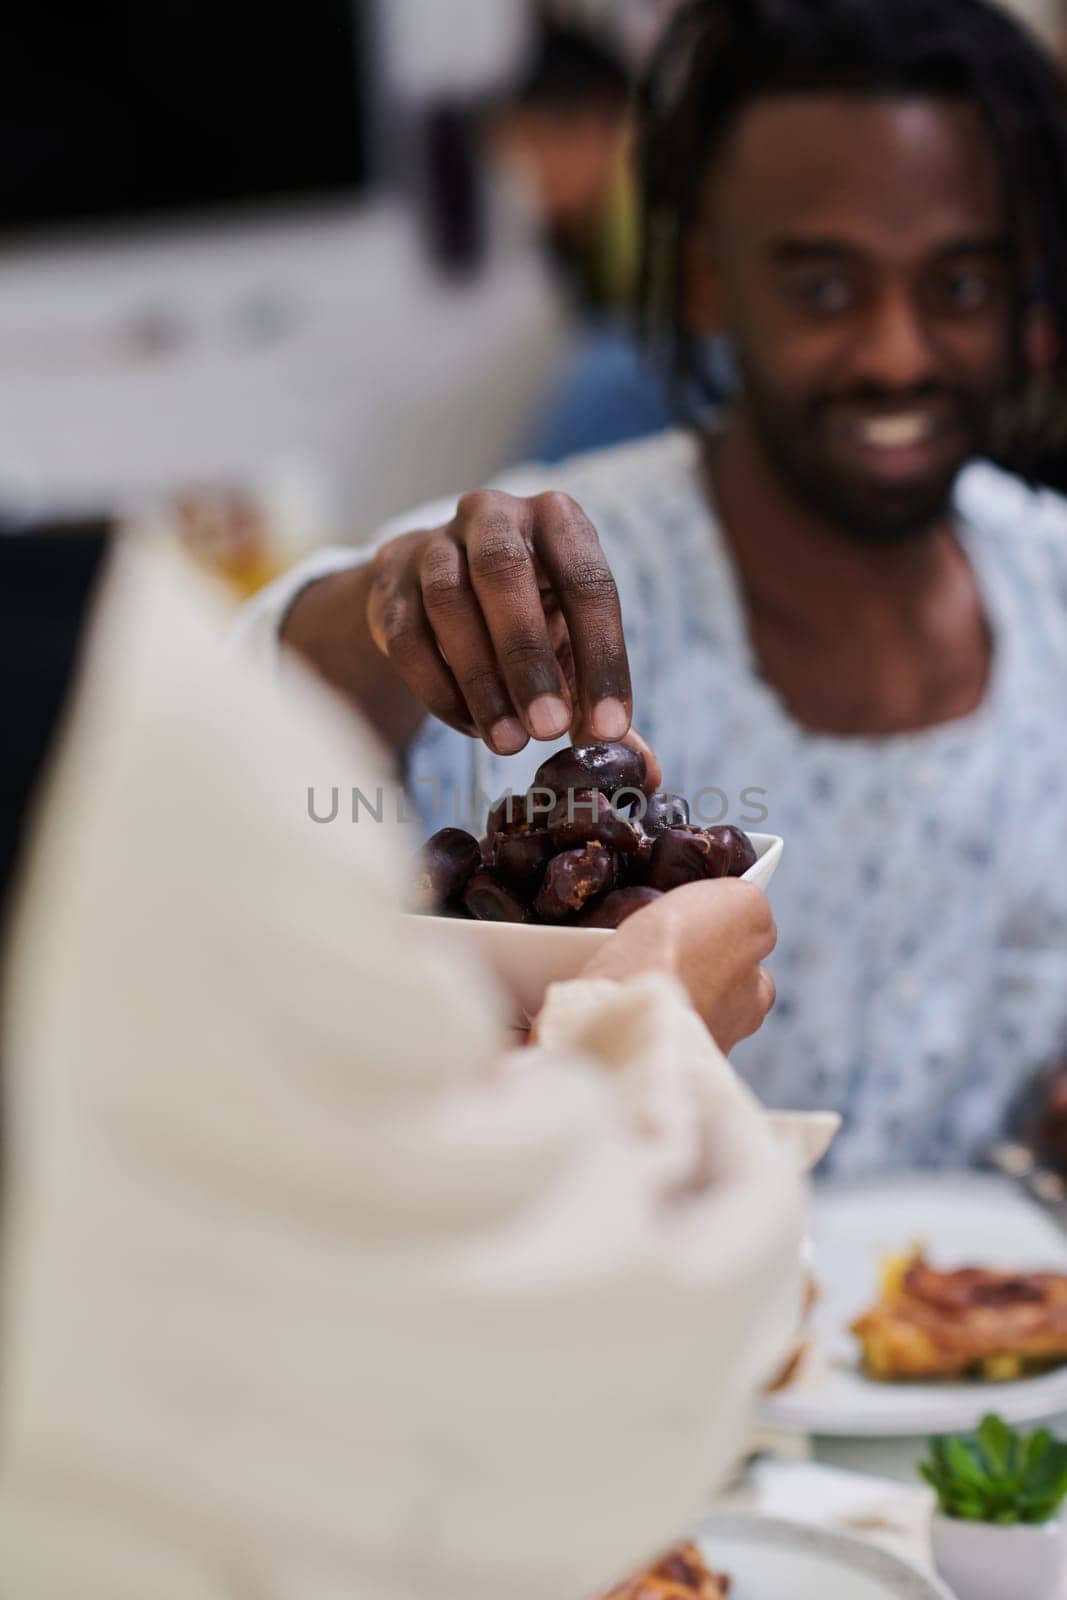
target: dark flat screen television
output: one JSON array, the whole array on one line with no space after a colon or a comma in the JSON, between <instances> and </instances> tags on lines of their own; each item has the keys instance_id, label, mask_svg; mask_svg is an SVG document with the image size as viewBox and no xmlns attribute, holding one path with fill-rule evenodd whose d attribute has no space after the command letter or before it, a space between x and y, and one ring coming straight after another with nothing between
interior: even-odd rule
<instances>
[{"instance_id":1,"label":"dark flat screen television","mask_svg":"<svg viewBox=\"0 0 1067 1600\"><path fill-rule=\"evenodd\" d=\"M0 97L0 235L41 229L261 206L274 202L358 194L367 184L366 65L360 0L264 0L236 5L225 0L91 0L53 5L13 0L0 30L3 93Z\"/></svg>"}]
</instances>

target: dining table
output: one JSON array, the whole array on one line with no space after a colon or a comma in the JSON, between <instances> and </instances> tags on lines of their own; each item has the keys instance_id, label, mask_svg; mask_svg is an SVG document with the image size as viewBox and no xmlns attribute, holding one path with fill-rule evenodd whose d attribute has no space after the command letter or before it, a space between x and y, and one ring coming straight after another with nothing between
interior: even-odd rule
<instances>
[{"instance_id":1,"label":"dining table","mask_svg":"<svg viewBox=\"0 0 1067 1600\"><path fill-rule=\"evenodd\" d=\"M1034 1267L1047 1251L1049 1268L1066 1256L1064 1206L1040 1205L1036 1196L1001 1175L971 1172L939 1175L916 1174L843 1184L815 1184L808 1262L819 1293L808 1332L815 1357L806 1371L802 1365L793 1391L765 1399L743 1472L714 1502L716 1511L739 1512L809 1525L874 1542L929 1574L935 1573L930 1537L934 1494L920 1479L919 1465L944 1415L945 1391L940 1389L917 1409L912 1385L898 1394L910 1420L900 1428L881 1399L864 1392L847 1328L848 1315L860 1309L876 1284L878 1260L888 1246L921 1240L950 1261L967 1258L1011 1261L1014 1248ZM1013 1419L1024 1431L1043 1426L1067 1440L1067 1382L1061 1370L1035 1382L1054 1385L1047 1391L1058 1403L1039 1415L1040 1403L1023 1404ZM986 1412L1020 1405L1020 1385L977 1384L970 1427ZM879 1404L889 1423L881 1434L868 1408ZM920 1410L930 1412L926 1431L912 1425ZM820 1410L824 1420L837 1420L832 1432L819 1428ZM838 1375L847 1369L856 1374L843 1385ZM947 1403L960 1405L958 1390ZM1062 1598L1067 1600L1067 1563Z\"/></svg>"}]
</instances>

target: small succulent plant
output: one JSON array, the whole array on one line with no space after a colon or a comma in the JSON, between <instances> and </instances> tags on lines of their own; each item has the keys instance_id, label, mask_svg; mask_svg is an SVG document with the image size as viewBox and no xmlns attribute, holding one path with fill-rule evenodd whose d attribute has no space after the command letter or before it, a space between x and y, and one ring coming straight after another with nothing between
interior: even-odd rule
<instances>
[{"instance_id":1,"label":"small succulent plant","mask_svg":"<svg viewBox=\"0 0 1067 1600\"><path fill-rule=\"evenodd\" d=\"M1027 1435L1017 1432L995 1414L983 1419L975 1435L952 1435L931 1440L928 1458L919 1465L920 1474L936 1493L941 1512L952 1519L1001 1525L1040 1524L1054 1520L1067 1496L1067 1443L1058 1440L1046 1429Z\"/></svg>"}]
</instances>

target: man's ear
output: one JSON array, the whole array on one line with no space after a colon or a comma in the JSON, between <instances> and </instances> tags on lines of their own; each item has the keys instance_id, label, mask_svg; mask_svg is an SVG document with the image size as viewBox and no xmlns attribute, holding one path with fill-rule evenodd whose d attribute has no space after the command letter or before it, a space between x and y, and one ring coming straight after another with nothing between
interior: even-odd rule
<instances>
[{"instance_id":1,"label":"man's ear","mask_svg":"<svg viewBox=\"0 0 1067 1600\"><path fill-rule=\"evenodd\" d=\"M682 317L686 331L695 337L710 338L725 332L725 323L721 275L711 241L705 228L697 228L692 231L682 247Z\"/></svg>"}]
</instances>

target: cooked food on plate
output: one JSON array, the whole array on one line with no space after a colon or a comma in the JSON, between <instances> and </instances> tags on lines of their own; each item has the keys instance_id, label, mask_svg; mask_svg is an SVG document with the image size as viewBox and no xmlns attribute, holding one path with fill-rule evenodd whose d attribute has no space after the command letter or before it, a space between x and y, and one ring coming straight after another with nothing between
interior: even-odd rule
<instances>
[{"instance_id":1,"label":"cooked food on plate","mask_svg":"<svg viewBox=\"0 0 1067 1600\"><path fill-rule=\"evenodd\" d=\"M606 1600L726 1600L730 1592L730 1580L709 1570L699 1549L690 1542L678 1546L653 1567L613 1590Z\"/></svg>"},{"instance_id":2,"label":"cooked food on plate","mask_svg":"<svg viewBox=\"0 0 1067 1600\"><path fill-rule=\"evenodd\" d=\"M420 911L486 921L527 922L612 929L660 895L692 881L742 875L757 862L755 847L744 831L728 826L691 826L689 806L680 796L645 793L646 763L641 753L622 745L592 745L559 751L542 765L528 794L506 795L490 809L484 837L480 841L458 828L445 828L428 841L417 862L416 901Z\"/></svg>"},{"instance_id":3,"label":"cooked food on plate","mask_svg":"<svg viewBox=\"0 0 1067 1600\"><path fill-rule=\"evenodd\" d=\"M976 1378L997 1382L1010 1381L1067 1361L1067 1274L1048 1272L1021 1273L970 1266L950 1271L938 1270L920 1254L892 1258L884 1268L881 1302L852 1323L852 1332L860 1339L866 1373L879 1380Z\"/></svg>"}]
</instances>

